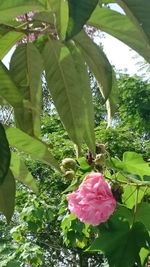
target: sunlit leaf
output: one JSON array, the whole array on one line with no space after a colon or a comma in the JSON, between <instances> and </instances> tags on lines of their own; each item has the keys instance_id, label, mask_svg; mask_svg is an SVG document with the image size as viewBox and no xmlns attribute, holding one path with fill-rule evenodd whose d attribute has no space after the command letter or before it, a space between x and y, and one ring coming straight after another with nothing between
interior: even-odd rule
<instances>
[{"instance_id":1,"label":"sunlit leaf","mask_svg":"<svg viewBox=\"0 0 150 267\"><path fill-rule=\"evenodd\" d=\"M148 163L144 161L142 155L138 154L139 153L133 152L128 151L123 154L123 161L117 160L119 159L111 158L111 162L115 168L116 168L125 172L130 173L135 175L139 175L142 179L143 177L144 176L149 176L150 174L150 168Z\"/></svg>"},{"instance_id":2,"label":"sunlit leaf","mask_svg":"<svg viewBox=\"0 0 150 267\"><path fill-rule=\"evenodd\" d=\"M78 77L78 86L80 89L80 96L82 100L82 112L84 115L84 119L82 127L83 127L84 131L84 140L87 145L94 154L95 152L95 144L94 125L94 108L92 100L92 92L91 92L89 76L87 71L87 67L80 51L81 50L78 50L76 46L71 43L68 46L68 47L71 53L71 55L74 61L74 66L75 66Z\"/></svg>"},{"instance_id":3,"label":"sunlit leaf","mask_svg":"<svg viewBox=\"0 0 150 267\"><path fill-rule=\"evenodd\" d=\"M10 146L17 148L20 152L24 152L24 153L28 154L34 159L41 161L46 164L53 167L58 170L60 170L57 162L52 155L48 149L48 146L41 141L37 139L30 136L17 128L8 128L6 132L8 140L9 140Z\"/></svg>"},{"instance_id":4,"label":"sunlit leaf","mask_svg":"<svg viewBox=\"0 0 150 267\"><path fill-rule=\"evenodd\" d=\"M88 88L86 95L82 91L78 74L74 60L68 48L57 41L49 40L44 49L43 55L45 64L46 76L50 92L57 110L64 125L70 137L74 142L80 146L83 141L84 137L85 131L84 127L87 120L85 116L85 111L84 109L87 102L88 92ZM86 108L89 108L88 105Z\"/></svg>"},{"instance_id":5,"label":"sunlit leaf","mask_svg":"<svg viewBox=\"0 0 150 267\"><path fill-rule=\"evenodd\" d=\"M30 188L33 192L37 193L38 192L38 188L35 180L32 175L28 170L24 162L21 158L20 156L13 152L11 154L11 161L10 168L13 173L14 177L19 181L23 183Z\"/></svg>"},{"instance_id":6,"label":"sunlit leaf","mask_svg":"<svg viewBox=\"0 0 150 267\"><path fill-rule=\"evenodd\" d=\"M24 100L31 102L31 107L27 107L24 103L15 109L15 118L17 125L17 127L31 135L39 136L40 132L40 126L41 104L41 75L43 68L43 63L40 54L37 49L31 42L27 44L23 44L18 46L12 56L10 64L10 70L12 77L20 91Z\"/></svg>"},{"instance_id":7,"label":"sunlit leaf","mask_svg":"<svg viewBox=\"0 0 150 267\"><path fill-rule=\"evenodd\" d=\"M16 43L16 42L24 36L24 34L20 32L16 32L10 31L12 32L9 32L3 35L0 39L0 60L3 59L3 58Z\"/></svg>"},{"instance_id":8,"label":"sunlit leaf","mask_svg":"<svg viewBox=\"0 0 150 267\"><path fill-rule=\"evenodd\" d=\"M21 94L11 78L9 72L2 62L0 62L0 96L5 100L11 105L14 107L19 106L21 102L22 104L23 99L21 95Z\"/></svg>"}]
</instances>

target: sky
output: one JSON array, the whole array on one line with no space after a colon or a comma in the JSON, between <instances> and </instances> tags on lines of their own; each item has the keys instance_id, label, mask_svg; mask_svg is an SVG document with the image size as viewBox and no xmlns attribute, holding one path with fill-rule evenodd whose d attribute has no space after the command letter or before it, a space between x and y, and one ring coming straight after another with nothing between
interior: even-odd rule
<instances>
[{"instance_id":1,"label":"sky","mask_svg":"<svg viewBox=\"0 0 150 267\"><path fill-rule=\"evenodd\" d=\"M137 74L139 69L139 66L136 65L137 61L142 61L142 57L138 56L138 60L137 60L134 58L137 53L127 46L120 41L113 37L107 34L104 34L104 38L98 39L98 37L96 41L98 44L99 40L103 45L104 51L106 54L111 64L114 65L116 70L121 70L125 71L131 75ZM8 54L7 54L3 60L4 64L9 68L9 64L10 58L15 48L12 48ZM118 12L123 13L123 11L119 6L115 4L111 4L111 9L113 9Z\"/></svg>"}]
</instances>

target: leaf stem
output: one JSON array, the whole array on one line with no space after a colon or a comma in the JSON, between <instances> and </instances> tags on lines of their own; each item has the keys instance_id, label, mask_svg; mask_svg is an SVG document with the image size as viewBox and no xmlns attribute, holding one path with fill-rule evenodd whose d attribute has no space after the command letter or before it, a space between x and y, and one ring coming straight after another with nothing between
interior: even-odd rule
<instances>
[{"instance_id":1,"label":"leaf stem","mask_svg":"<svg viewBox=\"0 0 150 267\"><path fill-rule=\"evenodd\" d=\"M140 189L138 185L137 187L137 190L135 200L135 204L133 217L133 221L132 226L134 224L136 216L137 208L138 201L139 189Z\"/></svg>"}]
</instances>

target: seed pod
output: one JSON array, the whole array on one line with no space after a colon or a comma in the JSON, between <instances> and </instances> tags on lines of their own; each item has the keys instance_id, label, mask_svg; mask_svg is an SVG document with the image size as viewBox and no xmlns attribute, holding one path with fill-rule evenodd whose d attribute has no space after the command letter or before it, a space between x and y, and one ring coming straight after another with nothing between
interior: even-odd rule
<instances>
[{"instance_id":1,"label":"seed pod","mask_svg":"<svg viewBox=\"0 0 150 267\"><path fill-rule=\"evenodd\" d=\"M70 180L74 178L75 174L76 173L72 170L68 171L66 171L65 176L64 174L65 178L70 179Z\"/></svg>"},{"instance_id":2,"label":"seed pod","mask_svg":"<svg viewBox=\"0 0 150 267\"><path fill-rule=\"evenodd\" d=\"M103 144L96 144L96 154L105 154L106 152L106 146Z\"/></svg>"},{"instance_id":3,"label":"seed pod","mask_svg":"<svg viewBox=\"0 0 150 267\"><path fill-rule=\"evenodd\" d=\"M77 164L75 160L71 158L65 158L64 160L63 158L61 165L65 171L70 170L74 170L75 171L77 167Z\"/></svg>"}]
</instances>

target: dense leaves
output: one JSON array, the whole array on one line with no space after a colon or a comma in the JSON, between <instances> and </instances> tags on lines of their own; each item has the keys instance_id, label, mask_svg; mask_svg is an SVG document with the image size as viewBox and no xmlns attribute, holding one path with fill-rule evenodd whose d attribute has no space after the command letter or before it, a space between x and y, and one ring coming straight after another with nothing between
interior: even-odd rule
<instances>
[{"instance_id":1,"label":"dense leaves","mask_svg":"<svg viewBox=\"0 0 150 267\"><path fill-rule=\"evenodd\" d=\"M137 223L133 224L132 228L130 229L128 224L125 222L120 222L122 221L116 223L112 221L112 224L110 221L110 225L107 230L102 229L101 236L97 238L89 248L88 251L98 251L100 250L104 252L107 256L109 261L109 265L112 267L114 266L117 267L121 266L124 267L132 267L136 261L139 267L140 266L141 266L139 255L138 255L142 245L142 247L147 247L147 241L149 244L150 240L150 237L149 239L148 233L145 228L141 223Z\"/></svg>"}]
</instances>

